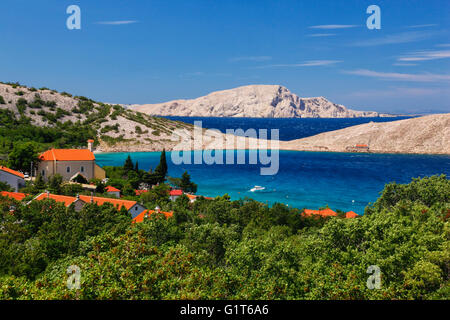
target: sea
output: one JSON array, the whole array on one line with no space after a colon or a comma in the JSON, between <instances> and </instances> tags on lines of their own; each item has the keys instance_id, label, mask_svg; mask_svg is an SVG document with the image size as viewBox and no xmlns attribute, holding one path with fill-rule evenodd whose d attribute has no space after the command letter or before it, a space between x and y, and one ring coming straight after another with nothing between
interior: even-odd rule
<instances>
[{"instance_id":1,"label":"sea","mask_svg":"<svg viewBox=\"0 0 450 320\"><path fill-rule=\"evenodd\" d=\"M249 164L249 151L241 150L235 152L234 164L205 164L194 164L195 154L202 155L202 151L190 152L191 164L177 164L176 158L173 162L171 152L167 152L168 174L172 177L180 177L184 171L188 171L192 179L198 186L197 194L212 197L221 196L227 194L234 200L249 198L271 205L281 203L289 207L315 209L327 206L335 210L352 211L363 215L365 207L376 200L386 184L391 182L408 183L413 178L442 174L450 175L450 156L446 155L367 154L363 153L343 153L288 151L279 151L278 172L273 175L261 175L261 168L270 166L259 163ZM192 123L202 121L203 128L214 128L223 132L227 129L279 129L280 140L289 140L301 138L324 132L343 128L372 121L377 122L397 120L404 118L298 119L215 118L167 117L171 119ZM96 161L101 166L117 166L123 164L127 156L131 155L133 162L138 161L140 169L153 169L159 164L160 152L141 152L125 153L96 153ZM246 164L237 164L236 158L238 153L245 156ZM251 191L256 186L261 186L263 190Z\"/></svg>"}]
</instances>

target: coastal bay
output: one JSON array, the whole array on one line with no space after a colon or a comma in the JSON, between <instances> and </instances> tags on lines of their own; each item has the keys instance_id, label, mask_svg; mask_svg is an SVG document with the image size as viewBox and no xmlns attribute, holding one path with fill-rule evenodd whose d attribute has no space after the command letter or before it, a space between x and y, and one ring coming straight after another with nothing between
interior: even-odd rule
<instances>
[{"instance_id":1,"label":"coastal bay","mask_svg":"<svg viewBox=\"0 0 450 320\"><path fill-rule=\"evenodd\" d=\"M315 122L308 122L312 119L258 119L244 119L240 122L236 122L233 118L222 118L223 122L218 131L208 130L209 124L220 124L220 120L211 122L206 118L201 119L201 130L196 123L192 130L183 129L183 134L175 134L171 140L165 140L163 144L148 144L142 141L132 142L128 141L116 143L112 146L101 142L97 150L102 152L147 151L160 151L164 148L170 150L177 148L176 150L239 149L254 149L271 148L272 144L271 138L278 141L272 147L281 150L331 152L349 152L416 154L450 154L450 113L411 118L399 117L392 121L383 121L390 118L361 118L356 121L350 121L350 119L333 119L325 118L319 119ZM244 125L244 129L254 129L260 135L247 138L246 134L235 133L236 129L243 129L236 126L243 121L247 121L255 126ZM203 132L204 137L199 144L195 140L196 131ZM271 136L272 128L279 132L281 138ZM267 136L261 136L260 128L267 129ZM226 129L234 130L231 134L225 134Z\"/></svg>"},{"instance_id":2,"label":"coastal bay","mask_svg":"<svg viewBox=\"0 0 450 320\"><path fill-rule=\"evenodd\" d=\"M350 210L362 215L366 206L377 199L385 184L390 182L407 183L414 177L420 177L441 174L450 175L450 155L422 155L348 153L280 151L280 171L275 176L260 176L259 171L260 165L217 165L197 164L183 165L174 165L170 159L170 151L168 155L169 176L181 176L185 169L190 173L193 181L198 184L198 194L206 196L219 196L228 193L234 201L248 197L271 205L279 201L292 207L316 209L328 205L331 209ZM96 153L96 159L99 165L122 165L129 153L133 160L139 162L139 167L146 170L153 168L158 164L160 152L140 152L132 153L124 152L122 153ZM249 191L255 184L265 187L265 191L255 192Z\"/></svg>"}]
</instances>

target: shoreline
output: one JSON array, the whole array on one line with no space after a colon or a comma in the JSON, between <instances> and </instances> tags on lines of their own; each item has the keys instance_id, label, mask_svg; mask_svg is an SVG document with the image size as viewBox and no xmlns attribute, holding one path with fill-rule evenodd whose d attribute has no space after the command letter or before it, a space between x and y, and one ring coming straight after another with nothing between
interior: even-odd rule
<instances>
[{"instance_id":1,"label":"shoreline","mask_svg":"<svg viewBox=\"0 0 450 320\"><path fill-rule=\"evenodd\" d=\"M101 139L96 152L155 152L177 150L193 151L200 150L252 150L257 149L264 150L326 152L380 154L416 154L439 155L450 155L450 113L384 122L371 122L352 126L337 130L327 131L308 137L286 141L261 139L257 137L239 136L229 133L218 132L195 126L193 131L185 130L170 139L163 139L147 143L140 141L125 141L110 145Z\"/></svg>"},{"instance_id":2,"label":"shoreline","mask_svg":"<svg viewBox=\"0 0 450 320\"><path fill-rule=\"evenodd\" d=\"M374 155L408 155L439 156L450 156L450 153L428 153L406 152L397 152L393 151L379 152L359 152L337 151L315 150L301 150L283 149L279 148L278 151L290 152L325 153L353 154ZM162 149L158 150L148 150L150 151L142 150L135 151L131 150L107 151L99 151L95 150L93 151L94 155L101 154L131 153L159 153L163 151ZM254 149L208 149L204 149L188 150L183 150L183 152L188 151L194 152L197 151L205 151L209 150L222 151L231 150L235 151L242 150L246 151L249 150L256 150ZM169 153L174 150L169 149L164 150Z\"/></svg>"}]
</instances>

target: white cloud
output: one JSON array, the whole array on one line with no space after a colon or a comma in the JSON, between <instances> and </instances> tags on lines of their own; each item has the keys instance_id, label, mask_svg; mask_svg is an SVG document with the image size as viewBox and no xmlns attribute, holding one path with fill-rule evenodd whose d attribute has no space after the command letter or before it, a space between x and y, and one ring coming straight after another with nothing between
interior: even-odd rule
<instances>
[{"instance_id":1,"label":"white cloud","mask_svg":"<svg viewBox=\"0 0 450 320\"><path fill-rule=\"evenodd\" d=\"M271 60L273 58L270 56L246 56L242 57L237 57L229 59L230 62L250 61L254 61L258 62Z\"/></svg>"},{"instance_id":2,"label":"white cloud","mask_svg":"<svg viewBox=\"0 0 450 320\"><path fill-rule=\"evenodd\" d=\"M262 66L254 67L259 69L266 68L289 67L303 67L320 66L324 66L331 65L342 62L343 61L335 60L309 60L311 61L306 61L302 63L292 64L275 64Z\"/></svg>"},{"instance_id":3,"label":"white cloud","mask_svg":"<svg viewBox=\"0 0 450 320\"><path fill-rule=\"evenodd\" d=\"M351 44L354 46L374 46L390 44L406 43L424 40L436 34L436 32L416 31L406 32L388 35L383 37L371 39L361 41Z\"/></svg>"},{"instance_id":4,"label":"white cloud","mask_svg":"<svg viewBox=\"0 0 450 320\"><path fill-rule=\"evenodd\" d=\"M322 25L310 26L307 28L314 29L322 29L326 30L333 29L339 29L354 28L359 26L357 25L338 25L334 24L336 25Z\"/></svg>"},{"instance_id":5,"label":"white cloud","mask_svg":"<svg viewBox=\"0 0 450 320\"><path fill-rule=\"evenodd\" d=\"M319 66L330 65L342 62L343 61L335 60L313 60L309 61L304 62L306 63L299 64L299 66Z\"/></svg>"},{"instance_id":6,"label":"white cloud","mask_svg":"<svg viewBox=\"0 0 450 320\"><path fill-rule=\"evenodd\" d=\"M184 73L179 75L180 78L191 77L195 77L204 76L205 74L204 72L198 71L196 72L192 72Z\"/></svg>"},{"instance_id":7,"label":"white cloud","mask_svg":"<svg viewBox=\"0 0 450 320\"><path fill-rule=\"evenodd\" d=\"M439 26L436 24L418 24L420 25L415 25L407 26L407 28L423 28L430 27Z\"/></svg>"},{"instance_id":8,"label":"white cloud","mask_svg":"<svg viewBox=\"0 0 450 320\"><path fill-rule=\"evenodd\" d=\"M124 25L137 23L140 21L132 20L119 20L117 21L103 21L97 22L97 24L108 25Z\"/></svg>"},{"instance_id":9,"label":"white cloud","mask_svg":"<svg viewBox=\"0 0 450 320\"><path fill-rule=\"evenodd\" d=\"M370 98L398 98L403 96L408 97L415 96L413 97L431 96L436 95L449 94L449 90L441 88L423 88L393 87L389 87L389 88L377 90L365 90L361 91L353 92L346 94L347 97Z\"/></svg>"},{"instance_id":10,"label":"white cloud","mask_svg":"<svg viewBox=\"0 0 450 320\"><path fill-rule=\"evenodd\" d=\"M185 78L204 77L229 77L233 75L230 73L208 73L200 71L195 71L197 72L190 72L179 74L179 77L181 78Z\"/></svg>"},{"instance_id":11,"label":"white cloud","mask_svg":"<svg viewBox=\"0 0 450 320\"><path fill-rule=\"evenodd\" d=\"M329 33L322 33L318 34L312 34L306 35L309 37L327 37L336 35L337 34Z\"/></svg>"},{"instance_id":12,"label":"white cloud","mask_svg":"<svg viewBox=\"0 0 450 320\"><path fill-rule=\"evenodd\" d=\"M434 60L439 59L450 58L450 50L443 50L433 51L429 50L427 51L420 51L411 53L397 59L399 61L409 62L420 61Z\"/></svg>"},{"instance_id":13,"label":"white cloud","mask_svg":"<svg viewBox=\"0 0 450 320\"><path fill-rule=\"evenodd\" d=\"M413 74L389 72L379 72L370 70L362 69L357 69L359 70L344 71L344 73L363 76L381 79L384 80L408 81L417 82L433 82L446 81L450 81L450 75L436 74L431 73L419 74Z\"/></svg>"},{"instance_id":14,"label":"white cloud","mask_svg":"<svg viewBox=\"0 0 450 320\"><path fill-rule=\"evenodd\" d=\"M394 63L393 66L417 66L417 64L411 63Z\"/></svg>"}]
</instances>

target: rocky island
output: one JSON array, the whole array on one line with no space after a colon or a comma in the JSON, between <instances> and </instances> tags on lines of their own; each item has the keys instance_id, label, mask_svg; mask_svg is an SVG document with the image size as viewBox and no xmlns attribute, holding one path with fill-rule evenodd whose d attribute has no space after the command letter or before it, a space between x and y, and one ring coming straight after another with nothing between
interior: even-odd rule
<instances>
[{"instance_id":1,"label":"rocky island","mask_svg":"<svg viewBox=\"0 0 450 320\"><path fill-rule=\"evenodd\" d=\"M369 111L358 111L347 109L345 106L331 102L324 97L302 98L291 92L285 87L278 85L249 85L233 89L214 92L202 97L190 100L176 100L164 103L155 104L131 105L131 109L151 115L170 116L205 117L239 117L262 118L343 118L388 116L390 115Z\"/></svg>"}]
</instances>

